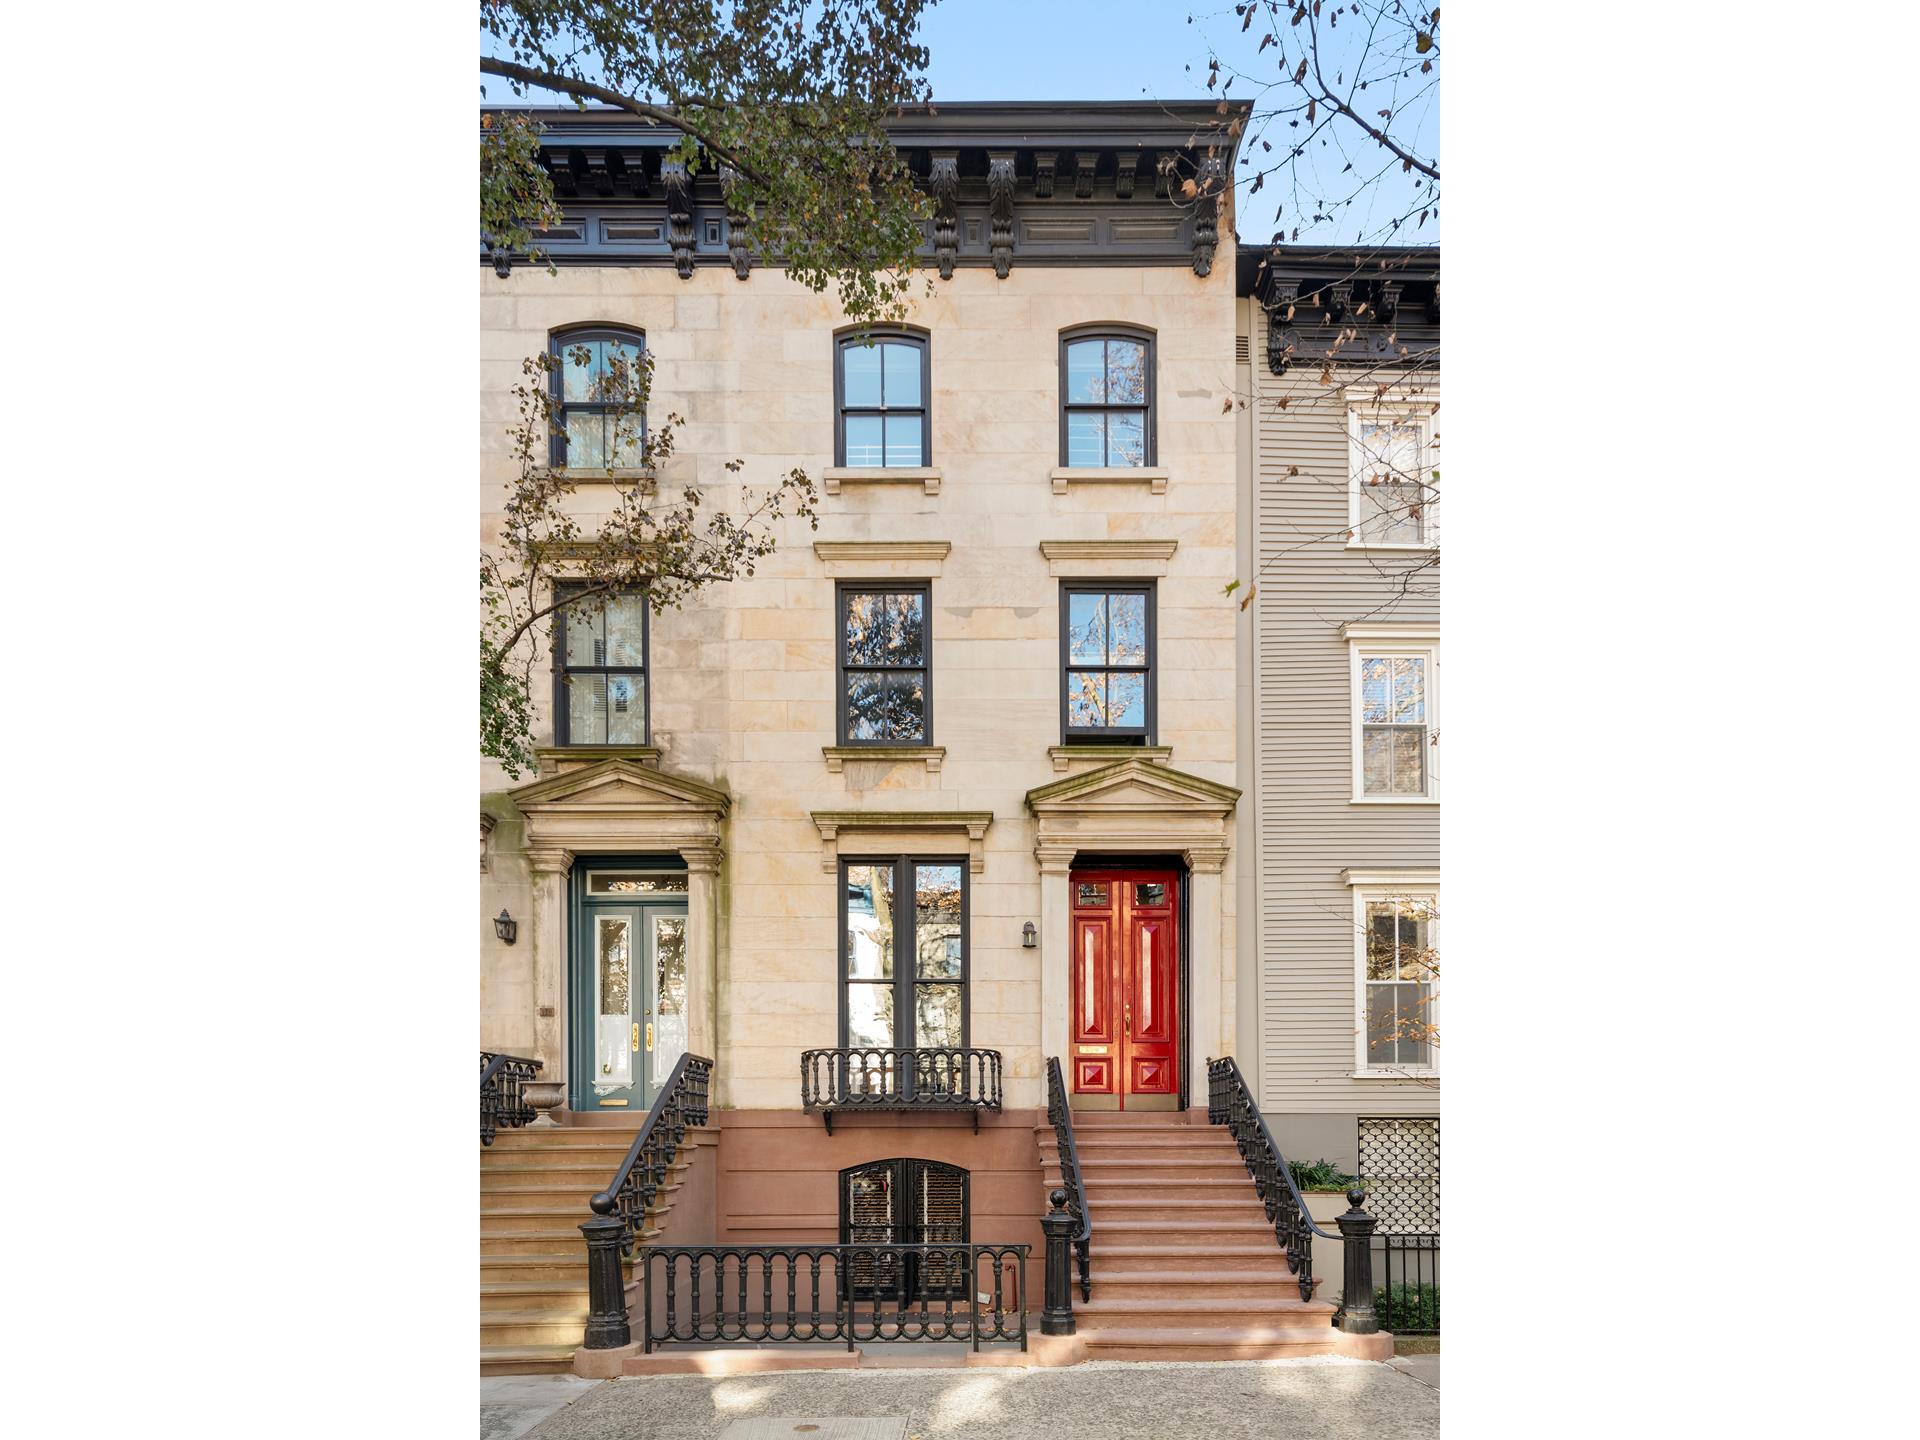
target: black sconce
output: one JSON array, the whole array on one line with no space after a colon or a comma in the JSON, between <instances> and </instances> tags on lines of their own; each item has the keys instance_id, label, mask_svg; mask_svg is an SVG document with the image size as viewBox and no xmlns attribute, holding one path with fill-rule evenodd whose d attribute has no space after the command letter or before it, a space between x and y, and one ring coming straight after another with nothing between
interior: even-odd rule
<instances>
[{"instance_id":1,"label":"black sconce","mask_svg":"<svg viewBox=\"0 0 1920 1440\"><path fill-rule=\"evenodd\" d=\"M1028 921L1023 925L1022 938L1023 948L1035 948L1037 944L1037 930L1034 922Z\"/></svg>"},{"instance_id":2,"label":"black sconce","mask_svg":"<svg viewBox=\"0 0 1920 1440\"><path fill-rule=\"evenodd\" d=\"M494 923L497 937L508 945L514 944L517 937L517 923L505 908L495 919Z\"/></svg>"}]
</instances>

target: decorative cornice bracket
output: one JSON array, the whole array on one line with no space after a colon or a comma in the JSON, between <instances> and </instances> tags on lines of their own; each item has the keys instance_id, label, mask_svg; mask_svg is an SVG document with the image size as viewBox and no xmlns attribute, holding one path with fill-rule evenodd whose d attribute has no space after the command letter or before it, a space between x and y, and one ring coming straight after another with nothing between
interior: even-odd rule
<instances>
[{"instance_id":1,"label":"decorative cornice bracket","mask_svg":"<svg viewBox=\"0 0 1920 1440\"><path fill-rule=\"evenodd\" d=\"M682 279L691 279L693 268L693 249L694 237L691 204L691 178L685 162L667 161L662 164L662 176L669 218L669 237L677 271Z\"/></svg>"},{"instance_id":2,"label":"decorative cornice bracket","mask_svg":"<svg viewBox=\"0 0 1920 1440\"><path fill-rule=\"evenodd\" d=\"M1205 278L1211 273L1218 242L1219 204L1225 181L1225 158L1218 154L1208 154L1200 159L1197 170L1197 216L1194 230L1192 267L1196 275Z\"/></svg>"},{"instance_id":3,"label":"decorative cornice bracket","mask_svg":"<svg viewBox=\"0 0 1920 1440\"><path fill-rule=\"evenodd\" d=\"M994 151L989 153L987 182L989 197L990 245L993 267L998 278L1006 279L1010 272L1014 246L1013 223L1013 204L1015 184L1015 151Z\"/></svg>"},{"instance_id":4,"label":"decorative cornice bracket","mask_svg":"<svg viewBox=\"0 0 1920 1440\"><path fill-rule=\"evenodd\" d=\"M943 280L951 280L957 256L959 227L957 209L959 183L957 150L935 151L931 158L930 189L935 205L934 230L934 249L940 275Z\"/></svg>"}]
</instances>

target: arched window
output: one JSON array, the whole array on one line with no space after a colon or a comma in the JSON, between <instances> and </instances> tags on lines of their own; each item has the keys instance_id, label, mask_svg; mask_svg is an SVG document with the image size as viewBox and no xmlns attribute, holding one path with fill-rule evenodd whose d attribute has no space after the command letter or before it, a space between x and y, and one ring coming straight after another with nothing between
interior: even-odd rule
<instances>
[{"instance_id":1,"label":"arched window","mask_svg":"<svg viewBox=\"0 0 1920 1440\"><path fill-rule=\"evenodd\" d=\"M632 469L641 466L645 428L641 376L645 353L643 332L625 327L583 324L552 332L549 343L553 366L551 383L556 427L551 443L551 465L576 470Z\"/></svg>"},{"instance_id":2,"label":"arched window","mask_svg":"<svg viewBox=\"0 0 1920 1440\"><path fill-rule=\"evenodd\" d=\"M1061 341L1061 465L1069 467L1108 468L1140 468L1156 464L1154 400L1154 342L1150 332L1104 327L1063 333Z\"/></svg>"},{"instance_id":3,"label":"arched window","mask_svg":"<svg viewBox=\"0 0 1920 1440\"><path fill-rule=\"evenodd\" d=\"M845 467L922 467L931 465L930 410L930 374L926 337L903 331L877 331L864 334L852 331L836 340L836 464Z\"/></svg>"}]
</instances>

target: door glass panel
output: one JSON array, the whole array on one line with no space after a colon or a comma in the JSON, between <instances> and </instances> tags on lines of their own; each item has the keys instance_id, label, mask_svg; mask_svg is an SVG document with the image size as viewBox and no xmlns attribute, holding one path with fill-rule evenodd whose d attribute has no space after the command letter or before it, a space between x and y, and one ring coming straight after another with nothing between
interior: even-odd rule
<instances>
[{"instance_id":1,"label":"door glass panel","mask_svg":"<svg viewBox=\"0 0 1920 1440\"><path fill-rule=\"evenodd\" d=\"M915 942L917 979L958 979L962 976L961 871L959 865L923 864L915 866L916 905Z\"/></svg>"},{"instance_id":2,"label":"door glass panel","mask_svg":"<svg viewBox=\"0 0 1920 1440\"><path fill-rule=\"evenodd\" d=\"M845 974L848 979L890 979L894 973L893 867L889 865L853 864L846 868L846 933ZM853 1043L891 1043L891 1030L886 1041L857 1041Z\"/></svg>"},{"instance_id":3,"label":"door glass panel","mask_svg":"<svg viewBox=\"0 0 1920 1440\"><path fill-rule=\"evenodd\" d=\"M1105 908L1109 903L1109 888L1106 882L1079 882L1076 888L1077 898L1076 903L1081 906Z\"/></svg>"},{"instance_id":4,"label":"door glass panel","mask_svg":"<svg viewBox=\"0 0 1920 1440\"><path fill-rule=\"evenodd\" d=\"M1136 883L1135 904L1139 906L1164 906L1167 902L1165 883L1143 883Z\"/></svg>"},{"instance_id":5,"label":"door glass panel","mask_svg":"<svg viewBox=\"0 0 1920 1440\"><path fill-rule=\"evenodd\" d=\"M685 918L681 916L655 916L653 923L655 993L653 1073L656 1083L664 1080L687 1049Z\"/></svg>"},{"instance_id":6,"label":"door glass panel","mask_svg":"<svg viewBox=\"0 0 1920 1440\"><path fill-rule=\"evenodd\" d=\"M925 1047L956 1047L962 1045L961 1006L961 986L952 984L917 984L915 988L916 1008L915 1045Z\"/></svg>"},{"instance_id":7,"label":"door glass panel","mask_svg":"<svg viewBox=\"0 0 1920 1440\"><path fill-rule=\"evenodd\" d=\"M596 977L597 1001L594 1091L600 1094L632 1085L631 1010L631 923L625 916L600 916L596 928Z\"/></svg>"},{"instance_id":8,"label":"door glass panel","mask_svg":"<svg viewBox=\"0 0 1920 1440\"><path fill-rule=\"evenodd\" d=\"M687 876L683 874L603 871L589 873L587 893L594 895L647 894L685 894L688 888Z\"/></svg>"}]
</instances>

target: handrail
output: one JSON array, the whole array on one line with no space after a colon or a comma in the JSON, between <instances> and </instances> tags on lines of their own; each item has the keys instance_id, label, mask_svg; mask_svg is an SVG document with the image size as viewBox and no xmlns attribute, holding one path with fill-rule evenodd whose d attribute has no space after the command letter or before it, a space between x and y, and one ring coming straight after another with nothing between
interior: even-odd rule
<instances>
[{"instance_id":1,"label":"handrail","mask_svg":"<svg viewBox=\"0 0 1920 1440\"><path fill-rule=\"evenodd\" d=\"M1312 1236L1341 1241L1343 1235L1324 1229L1313 1220L1286 1161L1233 1058L1208 1059L1208 1122L1227 1125L1265 1206L1266 1218L1274 1224L1276 1238L1286 1252L1290 1270L1298 1276L1302 1300L1312 1299Z\"/></svg>"},{"instance_id":2,"label":"handrail","mask_svg":"<svg viewBox=\"0 0 1920 1440\"><path fill-rule=\"evenodd\" d=\"M1077 1225L1071 1236L1074 1245L1083 1300L1090 1301L1090 1241L1092 1229L1091 1213L1080 1172L1071 1113L1058 1057L1049 1057L1047 1063L1047 1116L1054 1129L1062 1179L1068 1191L1068 1209L1076 1217Z\"/></svg>"},{"instance_id":3,"label":"handrail","mask_svg":"<svg viewBox=\"0 0 1920 1440\"><path fill-rule=\"evenodd\" d=\"M706 1124L712 1059L684 1053L661 1089L639 1131L607 1187L590 1199L591 1210L598 1216L617 1216L626 1224L620 1247L622 1255L631 1255L635 1241L644 1226L646 1214L664 1183L668 1169L689 1126Z\"/></svg>"},{"instance_id":4,"label":"handrail","mask_svg":"<svg viewBox=\"0 0 1920 1440\"><path fill-rule=\"evenodd\" d=\"M519 1128L536 1119L537 1112L524 1096L523 1084L537 1075L541 1067L539 1060L499 1053L480 1051L480 1140L483 1145L491 1145L499 1128Z\"/></svg>"}]
</instances>

